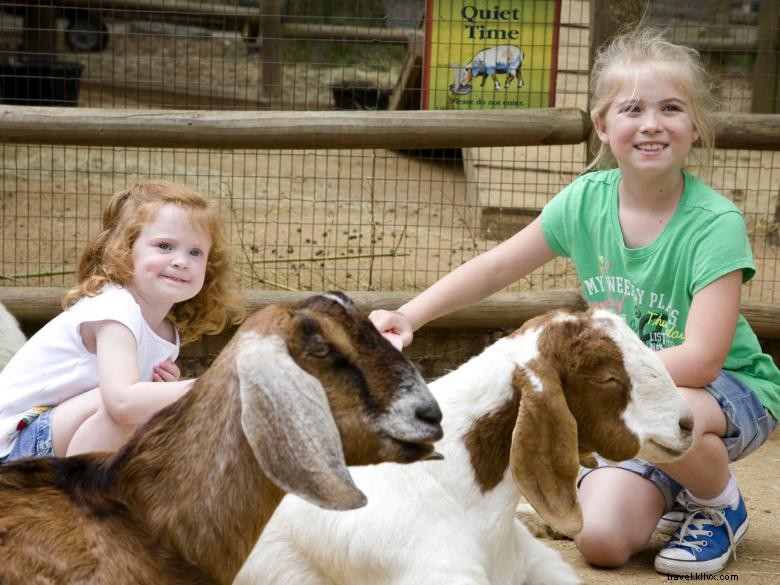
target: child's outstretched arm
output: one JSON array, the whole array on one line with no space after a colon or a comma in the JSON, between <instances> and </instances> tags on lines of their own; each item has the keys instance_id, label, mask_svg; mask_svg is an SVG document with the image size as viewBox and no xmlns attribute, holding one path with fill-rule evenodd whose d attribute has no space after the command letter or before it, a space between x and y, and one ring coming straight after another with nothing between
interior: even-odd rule
<instances>
[{"instance_id":1,"label":"child's outstretched arm","mask_svg":"<svg viewBox=\"0 0 780 585\"><path fill-rule=\"evenodd\" d=\"M463 264L442 278L396 311L377 310L371 313L370 318L380 332L393 332L400 335L405 346L411 343L414 331L430 321L456 310L473 304L511 284L555 257L542 232L540 216L525 228L504 242Z\"/></svg>"},{"instance_id":2,"label":"child's outstretched arm","mask_svg":"<svg viewBox=\"0 0 780 585\"><path fill-rule=\"evenodd\" d=\"M664 364L677 385L694 388L702 388L717 378L729 353L735 332L739 311L742 280L742 270L736 270L721 277L697 292L693 297L685 328L683 342L677 346L660 350L657 354Z\"/></svg>"},{"instance_id":3,"label":"child's outstretched arm","mask_svg":"<svg viewBox=\"0 0 780 585\"><path fill-rule=\"evenodd\" d=\"M102 321L90 324L94 331L97 357L100 395L109 415L120 424L136 425L144 422L160 409L176 400L189 390L194 380L174 381L140 381L135 337L127 327L116 321ZM165 374L158 370L159 375L168 379L178 378L178 367L172 370L169 366L165 368Z\"/></svg>"}]
</instances>

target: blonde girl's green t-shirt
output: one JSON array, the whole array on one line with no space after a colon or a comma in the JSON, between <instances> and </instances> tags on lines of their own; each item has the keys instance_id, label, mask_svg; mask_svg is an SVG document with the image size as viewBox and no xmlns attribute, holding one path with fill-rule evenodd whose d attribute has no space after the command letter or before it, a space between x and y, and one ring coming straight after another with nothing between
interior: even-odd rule
<instances>
[{"instance_id":1,"label":"blonde girl's green t-shirt","mask_svg":"<svg viewBox=\"0 0 780 585\"><path fill-rule=\"evenodd\" d=\"M556 254L571 258L578 274L585 297L591 305L607 308L620 315L653 351L682 344L689 309L694 295L720 277L735 270L742 270L744 283L754 276L755 269L743 215L733 203L691 174L684 172L684 188L678 209L661 234L649 245L638 248L625 247L618 215L618 190L620 171L614 170L590 172L581 176L551 200L542 210L542 229L548 244ZM740 315L731 349L723 367L755 392L762 403L776 418L780 418L780 372L771 357L763 353L757 338L744 317ZM717 313L710 318L718 319Z\"/></svg>"}]
</instances>

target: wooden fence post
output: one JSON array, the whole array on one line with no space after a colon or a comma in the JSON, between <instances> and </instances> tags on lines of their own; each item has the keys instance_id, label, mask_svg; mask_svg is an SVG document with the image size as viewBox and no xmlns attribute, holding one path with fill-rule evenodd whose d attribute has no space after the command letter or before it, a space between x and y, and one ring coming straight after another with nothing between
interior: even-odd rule
<instances>
[{"instance_id":1,"label":"wooden fence post","mask_svg":"<svg viewBox=\"0 0 780 585\"><path fill-rule=\"evenodd\" d=\"M756 113L776 113L780 111L780 85L777 80L780 75L780 59L778 59L778 48L780 48L780 3L766 1L761 2L758 21L758 33L756 59L752 87L752 97L751 112Z\"/></svg>"},{"instance_id":2,"label":"wooden fence post","mask_svg":"<svg viewBox=\"0 0 780 585\"><path fill-rule=\"evenodd\" d=\"M258 43L262 42L262 60L261 83L264 96L270 99L273 104L279 104L282 97L282 87L283 77L281 45L283 41L282 20L283 0L263 0L261 3L258 39Z\"/></svg>"},{"instance_id":3,"label":"wooden fence post","mask_svg":"<svg viewBox=\"0 0 780 585\"><path fill-rule=\"evenodd\" d=\"M590 27L589 64L588 71L592 70L597 50L626 26L640 22L645 10L645 0L590 0ZM587 163L591 161L593 154L589 147L586 152ZM588 96L588 111L590 111L590 96ZM588 145L592 144L592 137L588 137Z\"/></svg>"}]
</instances>

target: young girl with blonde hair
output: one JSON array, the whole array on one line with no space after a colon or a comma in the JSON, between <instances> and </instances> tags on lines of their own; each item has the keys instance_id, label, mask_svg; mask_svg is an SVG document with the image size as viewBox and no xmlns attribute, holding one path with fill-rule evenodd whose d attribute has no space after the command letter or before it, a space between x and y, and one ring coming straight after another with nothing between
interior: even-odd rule
<instances>
[{"instance_id":1,"label":"young girl with blonde hair","mask_svg":"<svg viewBox=\"0 0 780 585\"><path fill-rule=\"evenodd\" d=\"M117 449L140 424L188 391L194 380L179 380L180 372L175 363L181 343L191 342L204 334L215 334L243 317L243 307L233 285L228 249L218 215L196 191L165 181L135 182L111 198L103 212L101 233L85 248L77 272L78 285L66 293L63 300L65 311L49 322L21 348L0 374L0 464L24 457L47 457Z\"/></svg>"},{"instance_id":2,"label":"young girl with blonde hair","mask_svg":"<svg viewBox=\"0 0 780 585\"><path fill-rule=\"evenodd\" d=\"M747 510L728 463L752 453L770 436L780 416L780 373L739 311L741 285L756 273L743 217L737 206L683 168L694 144L698 145L706 160L714 145L709 82L696 51L668 42L659 32L642 27L620 36L599 52L592 74L592 119L600 147L592 171L580 176L546 205L540 217L508 240L457 268L395 312L376 311L370 316L380 332L398 334L405 346L412 341L412 332L433 319L473 303L501 289L558 256L571 257L588 303L620 313L649 347L653 348L686 398L694 415L694 444L688 453L677 461L657 466L638 459L614 465L605 463L581 477L579 496L585 525L574 541L589 563L612 568L626 564L632 555L646 547L663 514L679 503L682 513L677 530L655 559L655 569L666 574L714 573L724 568L748 526Z\"/></svg>"}]
</instances>

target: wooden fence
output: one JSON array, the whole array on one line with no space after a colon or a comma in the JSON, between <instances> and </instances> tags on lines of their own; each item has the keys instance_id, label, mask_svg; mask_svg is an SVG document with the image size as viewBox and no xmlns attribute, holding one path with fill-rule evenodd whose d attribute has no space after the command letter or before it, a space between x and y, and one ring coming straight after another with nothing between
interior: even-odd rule
<instances>
[{"instance_id":1,"label":"wooden fence","mask_svg":"<svg viewBox=\"0 0 780 585\"><path fill-rule=\"evenodd\" d=\"M177 147L223 149L373 149L424 149L578 144L586 140L591 132L591 124L588 114L576 108L560 108L474 111L426 111L364 112L316 111L305 112L273 111L250 112L232 111L118 110L21 106L0 106L0 139L3 143L135 147ZM716 115L716 146L722 148L765 150L780 150L780 114L727 114Z\"/></svg>"},{"instance_id":2,"label":"wooden fence","mask_svg":"<svg viewBox=\"0 0 780 585\"><path fill-rule=\"evenodd\" d=\"M592 127L588 116L577 108L497 111L311 112L241 112L141 111L5 106L0 109L0 140L7 143L111 146L268 149L441 148L578 144L587 139ZM457 312L432 324L444 327L490 328L511 327L534 315L554 307L580 307L583 303L578 291L564 290L539 293L496 295L469 309ZM780 114L724 114L717 118L717 145L730 148L780 150ZM40 323L57 314L62 289L0 288L0 299L20 320ZM743 304L743 312L761 339L780 340L780 306L768 303ZM388 293L352 293L364 309L396 307L409 299L412 294ZM249 308L258 308L270 302L286 302L296 300L308 293L275 293L264 291L245 291Z\"/></svg>"}]
</instances>

